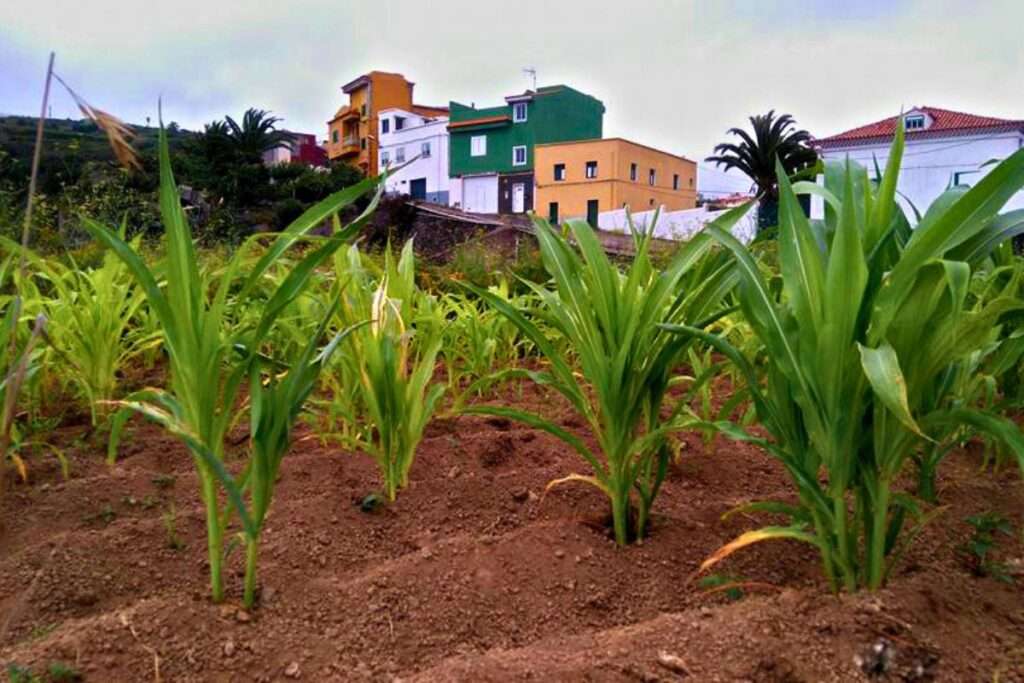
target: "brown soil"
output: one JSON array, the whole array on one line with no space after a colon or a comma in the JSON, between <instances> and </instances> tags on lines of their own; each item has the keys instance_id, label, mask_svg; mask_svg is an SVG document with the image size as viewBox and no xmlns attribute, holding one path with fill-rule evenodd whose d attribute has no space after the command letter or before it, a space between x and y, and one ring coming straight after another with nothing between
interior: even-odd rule
<instances>
[{"instance_id":1,"label":"brown soil","mask_svg":"<svg viewBox=\"0 0 1024 683\"><path fill-rule=\"evenodd\" d=\"M813 549L791 542L768 542L740 551L720 566L719 573L747 583L738 601L690 580L700 561L732 537L772 519L721 515L742 501L791 497L786 477L774 460L749 446L718 440L713 455L691 434L656 504L651 537L641 545L618 549L605 531L606 501L588 486L567 484L541 498L547 481L585 468L572 452L544 433L502 420L465 416L434 420L418 452L409 487L394 506L367 515L356 504L378 484L370 459L322 445L305 431L286 461L263 544L261 566L262 604L250 614L239 610L241 553L231 553L227 605L208 601L204 523L191 462L180 445L151 424L136 425L116 466L106 468L103 444L81 444L82 426L60 430L52 440L68 449L73 477L64 483L56 465L40 458L31 463L32 482L11 486L0 510L0 664L16 663L40 671L57 661L76 667L88 681L377 681L678 681L818 682L868 680L854 658L871 663L876 645L890 661L887 673L871 680L1024 681L1024 595L1017 586L972 574L956 548L971 535L965 516L994 510L1021 526L1024 495L1017 473L979 474L977 453L959 452L946 461L939 488L946 511L924 530L881 593L834 597L826 588ZM551 415L582 436L581 424L561 402L528 385L501 401ZM1011 562L1023 552L1019 534L1000 545L1000 558ZM172 547L166 520L173 505L176 546Z\"/></svg>"}]
</instances>

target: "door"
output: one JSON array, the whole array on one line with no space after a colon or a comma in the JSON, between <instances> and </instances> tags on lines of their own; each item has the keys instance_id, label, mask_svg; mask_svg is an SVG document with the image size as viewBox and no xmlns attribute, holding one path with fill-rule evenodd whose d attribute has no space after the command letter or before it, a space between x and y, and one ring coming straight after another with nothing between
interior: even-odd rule
<instances>
[{"instance_id":1,"label":"door","mask_svg":"<svg viewBox=\"0 0 1024 683\"><path fill-rule=\"evenodd\" d=\"M598 227L598 215L599 203L597 199L587 200L587 222L594 228Z\"/></svg>"},{"instance_id":2,"label":"door","mask_svg":"<svg viewBox=\"0 0 1024 683\"><path fill-rule=\"evenodd\" d=\"M525 210L525 183L514 183L512 190L512 213L523 213Z\"/></svg>"},{"instance_id":3,"label":"door","mask_svg":"<svg viewBox=\"0 0 1024 683\"><path fill-rule=\"evenodd\" d=\"M463 186L463 209L469 212L482 213L498 213L498 179L496 175L465 178Z\"/></svg>"},{"instance_id":4,"label":"door","mask_svg":"<svg viewBox=\"0 0 1024 683\"><path fill-rule=\"evenodd\" d=\"M410 180L410 194L413 200L426 200L426 178L418 178Z\"/></svg>"}]
</instances>

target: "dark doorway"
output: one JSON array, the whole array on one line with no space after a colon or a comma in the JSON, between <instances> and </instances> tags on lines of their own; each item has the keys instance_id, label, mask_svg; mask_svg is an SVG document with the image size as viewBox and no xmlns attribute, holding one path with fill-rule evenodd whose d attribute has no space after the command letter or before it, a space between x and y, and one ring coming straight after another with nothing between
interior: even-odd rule
<instances>
[{"instance_id":1,"label":"dark doorway","mask_svg":"<svg viewBox=\"0 0 1024 683\"><path fill-rule=\"evenodd\" d=\"M426 200L426 178L420 178L418 179L414 179L410 181L410 194L413 200Z\"/></svg>"},{"instance_id":2,"label":"dark doorway","mask_svg":"<svg viewBox=\"0 0 1024 683\"><path fill-rule=\"evenodd\" d=\"M559 206L557 202L549 202L549 222L553 224L557 224L559 220Z\"/></svg>"},{"instance_id":3,"label":"dark doorway","mask_svg":"<svg viewBox=\"0 0 1024 683\"><path fill-rule=\"evenodd\" d=\"M587 201L587 221L592 227L597 228L598 226L599 200L593 199Z\"/></svg>"}]
</instances>

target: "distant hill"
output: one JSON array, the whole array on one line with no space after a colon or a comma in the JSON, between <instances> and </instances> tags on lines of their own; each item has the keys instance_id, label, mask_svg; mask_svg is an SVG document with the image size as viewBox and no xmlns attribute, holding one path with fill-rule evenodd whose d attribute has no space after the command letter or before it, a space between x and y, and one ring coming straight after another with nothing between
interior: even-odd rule
<instances>
[{"instance_id":1,"label":"distant hill","mask_svg":"<svg viewBox=\"0 0 1024 683\"><path fill-rule=\"evenodd\" d=\"M113 160L112 155L104 133L89 119L76 120L50 118L45 121L44 154L65 150L69 144L76 144L78 153L91 160ZM0 147L17 159L30 159L36 132L37 118L28 116L0 116ZM137 135L133 143L141 153L155 149L158 131L156 127L129 124L129 128ZM179 130L172 133L172 137L186 137L194 135L191 131Z\"/></svg>"},{"instance_id":2,"label":"distant hill","mask_svg":"<svg viewBox=\"0 0 1024 683\"><path fill-rule=\"evenodd\" d=\"M88 119L77 120L49 118L45 123L44 141L41 163L41 182L46 189L54 190L61 181L73 180L84 165L93 162L111 162L115 160L104 132ZM27 178L32 156L36 132L37 118L29 116L0 116L0 149L13 159L16 176ZM129 124L130 129L137 135L131 142L144 158L154 156L159 131L156 127ZM189 131L172 129L169 140L173 149L197 134Z\"/></svg>"}]
</instances>

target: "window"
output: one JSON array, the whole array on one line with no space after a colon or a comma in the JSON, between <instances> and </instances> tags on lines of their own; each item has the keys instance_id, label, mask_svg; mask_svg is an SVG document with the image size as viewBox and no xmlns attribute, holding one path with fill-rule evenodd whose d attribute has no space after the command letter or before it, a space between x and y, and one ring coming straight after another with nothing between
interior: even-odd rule
<instances>
[{"instance_id":1,"label":"window","mask_svg":"<svg viewBox=\"0 0 1024 683\"><path fill-rule=\"evenodd\" d=\"M519 166L527 164L527 149L525 145L513 146L513 165Z\"/></svg>"},{"instance_id":2,"label":"window","mask_svg":"<svg viewBox=\"0 0 1024 683\"><path fill-rule=\"evenodd\" d=\"M423 142L421 145L421 158L431 158L431 146L430 142Z\"/></svg>"},{"instance_id":3,"label":"window","mask_svg":"<svg viewBox=\"0 0 1024 683\"><path fill-rule=\"evenodd\" d=\"M565 168L565 164L554 164L553 175L555 181L564 181L566 178Z\"/></svg>"},{"instance_id":4,"label":"window","mask_svg":"<svg viewBox=\"0 0 1024 683\"><path fill-rule=\"evenodd\" d=\"M336 129L332 131L332 143L337 144L339 140L339 133Z\"/></svg>"},{"instance_id":5,"label":"window","mask_svg":"<svg viewBox=\"0 0 1024 683\"><path fill-rule=\"evenodd\" d=\"M381 152L381 164L384 166L388 166L390 162L390 156L389 152L385 150Z\"/></svg>"},{"instance_id":6,"label":"window","mask_svg":"<svg viewBox=\"0 0 1024 683\"><path fill-rule=\"evenodd\" d=\"M405 147L397 147L395 151L395 157L396 163L405 163Z\"/></svg>"},{"instance_id":7,"label":"window","mask_svg":"<svg viewBox=\"0 0 1024 683\"><path fill-rule=\"evenodd\" d=\"M979 170L969 170L965 171L953 172L952 183L953 186L970 186L970 184L965 177L966 176L979 173Z\"/></svg>"},{"instance_id":8,"label":"window","mask_svg":"<svg viewBox=\"0 0 1024 683\"><path fill-rule=\"evenodd\" d=\"M367 140L364 136L360 141L360 146L362 150L368 149L367 148Z\"/></svg>"},{"instance_id":9,"label":"window","mask_svg":"<svg viewBox=\"0 0 1024 683\"><path fill-rule=\"evenodd\" d=\"M487 152L487 140L486 135L471 136L471 150L470 152L471 156L485 156Z\"/></svg>"},{"instance_id":10,"label":"window","mask_svg":"<svg viewBox=\"0 0 1024 683\"><path fill-rule=\"evenodd\" d=\"M677 174L673 174L673 190L679 190L679 175Z\"/></svg>"},{"instance_id":11,"label":"window","mask_svg":"<svg viewBox=\"0 0 1024 683\"><path fill-rule=\"evenodd\" d=\"M689 179L689 186L692 188L694 184L694 178L691 176Z\"/></svg>"},{"instance_id":12,"label":"window","mask_svg":"<svg viewBox=\"0 0 1024 683\"><path fill-rule=\"evenodd\" d=\"M382 134L386 134L390 132L390 119L386 118L381 120L381 130Z\"/></svg>"},{"instance_id":13,"label":"window","mask_svg":"<svg viewBox=\"0 0 1024 683\"><path fill-rule=\"evenodd\" d=\"M527 103L523 102L513 104L513 123L526 122L527 120Z\"/></svg>"},{"instance_id":14,"label":"window","mask_svg":"<svg viewBox=\"0 0 1024 683\"><path fill-rule=\"evenodd\" d=\"M905 117L905 129L909 131L912 130L920 130L925 128L925 119L924 115L911 115Z\"/></svg>"},{"instance_id":15,"label":"window","mask_svg":"<svg viewBox=\"0 0 1024 683\"><path fill-rule=\"evenodd\" d=\"M648 179L649 185L654 186L656 185L656 169L649 169L649 177Z\"/></svg>"},{"instance_id":16,"label":"window","mask_svg":"<svg viewBox=\"0 0 1024 683\"><path fill-rule=\"evenodd\" d=\"M638 176L638 167L636 163L630 163L630 181L636 181Z\"/></svg>"},{"instance_id":17,"label":"window","mask_svg":"<svg viewBox=\"0 0 1024 683\"><path fill-rule=\"evenodd\" d=\"M588 161L585 165L585 177L589 179L597 178L598 165L598 161Z\"/></svg>"},{"instance_id":18,"label":"window","mask_svg":"<svg viewBox=\"0 0 1024 683\"><path fill-rule=\"evenodd\" d=\"M405 117L397 116L395 118L395 130L398 131L404 128L405 121Z\"/></svg>"},{"instance_id":19,"label":"window","mask_svg":"<svg viewBox=\"0 0 1024 683\"><path fill-rule=\"evenodd\" d=\"M559 207L558 202L549 202L549 213L548 218L550 223L557 224L559 220Z\"/></svg>"},{"instance_id":20,"label":"window","mask_svg":"<svg viewBox=\"0 0 1024 683\"><path fill-rule=\"evenodd\" d=\"M367 104L363 103L361 106L360 110L361 114L362 117L366 117L367 113Z\"/></svg>"}]
</instances>

